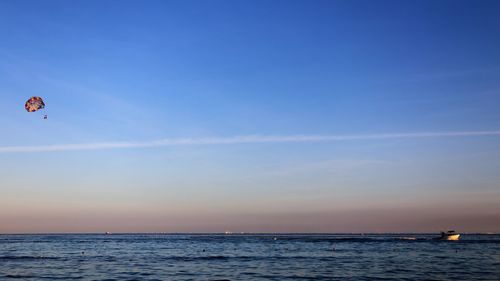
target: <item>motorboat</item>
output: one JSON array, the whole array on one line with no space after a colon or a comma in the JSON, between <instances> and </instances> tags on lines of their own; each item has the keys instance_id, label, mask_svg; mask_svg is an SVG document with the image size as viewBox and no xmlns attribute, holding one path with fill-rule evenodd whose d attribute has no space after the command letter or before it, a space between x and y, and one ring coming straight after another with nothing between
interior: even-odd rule
<instances>
[{"instance_id":1,"label":"motorboat","mask_svg":"<svg viewBox=\"0 0 500 281\"><path fill-rule=\"evenodd\" d=\"M445 232L441 232L441 236L437 239L442 240L455 241L459 240L460 234L455 232L454 230L452 230Z\"/></svg>"}]
</instances>

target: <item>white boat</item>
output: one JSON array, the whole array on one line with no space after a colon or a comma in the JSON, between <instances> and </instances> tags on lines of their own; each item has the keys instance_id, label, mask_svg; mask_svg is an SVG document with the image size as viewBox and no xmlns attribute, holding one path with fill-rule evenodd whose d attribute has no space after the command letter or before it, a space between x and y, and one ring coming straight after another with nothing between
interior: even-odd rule
<instances>
[{"instance_id":1,"label":"white boat","mask_svg":"<svg viewBox=\"0 0 500 281\"><path fill-rule=\"evenodd\" d=\"M451 230L446 232L441 232L441 236L437 239L444 240L455 241L459 240L460 234L455 232L456 231Z\"/></svg>"}]
</instances>

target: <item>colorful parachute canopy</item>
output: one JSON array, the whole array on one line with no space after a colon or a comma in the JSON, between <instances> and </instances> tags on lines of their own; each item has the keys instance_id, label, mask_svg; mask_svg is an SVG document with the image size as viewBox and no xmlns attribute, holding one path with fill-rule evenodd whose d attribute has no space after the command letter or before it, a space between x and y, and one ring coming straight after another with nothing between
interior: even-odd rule
<instances>
[{"instance_id":1,"label":"colorful parachute canopy","mask_svg":"<svg viewBox=\"0 0 500 281\"><path fill-rule=\"evenodd\" d=\"M45 105L42 99L42 98L34 96L27 100L25 104L25 109L29 112L34 112L45 107Z\"/></svg>"}]
</instances>

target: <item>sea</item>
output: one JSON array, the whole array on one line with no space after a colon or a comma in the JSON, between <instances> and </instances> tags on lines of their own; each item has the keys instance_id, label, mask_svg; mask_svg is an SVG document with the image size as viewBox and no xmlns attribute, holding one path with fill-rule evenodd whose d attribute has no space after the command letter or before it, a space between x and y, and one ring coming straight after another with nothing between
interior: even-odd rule
<instances>
[{"instance_id":1,"label":"sea","mask_svg":"<svg viewBox=\"0 0 500 281\"><path fill-rule=\"evenodd\" d=\"M2 234L0 238L0 280L194 280L500 280L500 235L483 235L463 234L460 241L441 241L433 239L437 234L109 234Z\"/></svg>"}]
</instances>

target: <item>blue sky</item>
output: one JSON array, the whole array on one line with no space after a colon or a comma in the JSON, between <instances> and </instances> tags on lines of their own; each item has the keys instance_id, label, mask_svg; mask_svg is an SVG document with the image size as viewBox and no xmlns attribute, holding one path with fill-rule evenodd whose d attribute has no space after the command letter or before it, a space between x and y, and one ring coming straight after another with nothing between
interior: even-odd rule
<instances>
[{"instance_id":1,"label":"blue sky","mask_svg":"<svg viewBox=\"0 0 500 281\"><path fill-rule=\"evenodd\" d=\"M500 136L500 3L496 1L70 1L0 1L0 95L2 102L0 153L0 232L184 231L437 231L449 227L465 231L500 231L497 224L500 214ZM229 139L246 137L359 136L402 133L417 134L435 131L436 137L368 138L327 141L225 143ZM103 144L114 147L118 143L141 144L162 140L192 139L195 144L146 147L83 149L30 152L27 147ZM43 113L26 113L23 104L31 96L43 96L49 120L42 120ZM448 132L485 132L492 133L449 136ZM199 144L208 138L222 140L215 144ZM26 152L11 152L13 145Z\"/></svg>"}]
</instances>

